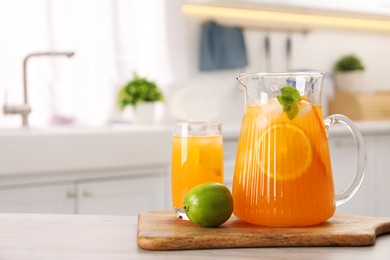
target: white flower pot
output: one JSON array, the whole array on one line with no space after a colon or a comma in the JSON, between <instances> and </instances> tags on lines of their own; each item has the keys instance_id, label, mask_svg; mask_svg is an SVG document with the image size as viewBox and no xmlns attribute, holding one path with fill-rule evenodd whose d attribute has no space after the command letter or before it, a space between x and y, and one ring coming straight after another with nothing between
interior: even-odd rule
<instances>
[{"instance_id":1,"label":"white flower pot","mask_svg":"<svg viewBox=\"0 0 390 260\"><path fill-rule=\"evenodd\" d=\"M341 91L358 92L370 92L369 86L366 85L365 79L365 75L364 71L353 71L349 72L336 72L334 76L335 76L335 79L336 89Z\"/></svg>"},{"instance_id":2,"label":"white flower pot","mask_svg":"<svg viewBox=\"0 0 390 260\"><path fill-rule=\"evenodd\" d=\"M134 118L136 123L143 124L153 124L155 121L155 103L153 102L144 102L137 104L134 108Z\"/></svg>"}]
</instances>

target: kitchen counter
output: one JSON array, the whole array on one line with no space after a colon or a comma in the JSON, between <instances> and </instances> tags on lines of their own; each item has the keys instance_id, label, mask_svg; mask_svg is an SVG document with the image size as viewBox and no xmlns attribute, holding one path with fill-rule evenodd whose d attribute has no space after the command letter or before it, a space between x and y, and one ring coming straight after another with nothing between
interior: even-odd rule
<instances>
[{"instance_id":1,"label":"kitchen counter","mask_svg":"<svg viewBox=\"0 0 390 260\"><path fill-rule=\"evenodd\" d=\"M98 169L129 168L145 167L151 165L164 166L170 163L171 135L171 125L122 125L118 124L104 127L63 127L43 129L6 129L0 130L0 155L3 159L0 166L0 176L43 174L59 172L94 171ZM376 135L390 135L390 121L366 121L364 122L356 122L364 137ZM240 125L224 125L222 130L225 144L229 142L237 142L240 131ZM330 137L345 136L350 136L348 128L340 124L333 126L330 130Z\"/></svg>"},{"instance_id":2,"label":"kitchen counter","mask_svg":"<svg viewBox=\"0 0 390 260\"><path fill-rule=\"evenodd\" d=\"M381 135L390 133L390 121L355 121L356 126L358 127L362 134L364 136ZM350 135L350 132L349 132L347 127L341 124L336 124L330 128L330 131L331 135L336 136L341 136Z\"/></svg>"},{"instance_id":3,"label":"kitchen counter","mask_svg":"<svg viewBox=\"0 0 390 260\"><path fill-rule=\"evenodd\" d=\"M170 159L171 139L171 131L169 127L156 125L155 126L119 125L120 126L88 128L66 127L39 129L0 130L0 158L4 159L0 162L0 176L62 173L67 172L94 171L102 169L119 169L150 166L150 165L165 166Z\"/></svg>"},{"instance_id":4,"label":"kitchen counter","mask_svg":"<svg viewBox=\"0 0 390 260\"><path fill-rule=\"evenodd\" d=\"M374 246L366 247L327 247L285 248L254 248L232 249L202 250L170 251L146 251L137 247L137 216L131 216L66 215L18 214L4 214L0 215L0 259L10 260L17 259L38 259L42 260L47 259L111 259L181 259L240 259L344 259L389 259L390 253L390 235L379 236Z\"/></svg>"}]
</instances>

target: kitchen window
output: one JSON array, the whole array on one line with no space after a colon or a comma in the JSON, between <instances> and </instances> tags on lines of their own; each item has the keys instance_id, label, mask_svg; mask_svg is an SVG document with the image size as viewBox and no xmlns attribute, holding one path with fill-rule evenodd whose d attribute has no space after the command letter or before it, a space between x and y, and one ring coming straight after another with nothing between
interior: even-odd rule
<instances>
[{"instance_id":1,"label":"kitchen window","mask_svg":"<svg viewBox=\"0 0 390 260\"><path fill-rule=\"evenodd\" d=\"M72 51L76 53L71 59L60 57L35 57L28 61L28 82L29 102L32 108L32 112L29 117L31 126L43 127L53 123L53 118L62 123L71 122L83 125L93 126L106 124L113 120L118 114L115 101L118 88L131 78L133 70L158 82L159 86L164 90L183 75L183 53L185 44L181 44L183 34L180 29L181 19L181 0L156 0L91 0L87 1L69 0L2 0L0 4L0 106L6 98L9 104L19 104L23 103L22 78L22 63L25 56L34 52L59 51ZM0 113L0 127L9 126L20 126L20 116Z\"/></svg>"}]
</instances>

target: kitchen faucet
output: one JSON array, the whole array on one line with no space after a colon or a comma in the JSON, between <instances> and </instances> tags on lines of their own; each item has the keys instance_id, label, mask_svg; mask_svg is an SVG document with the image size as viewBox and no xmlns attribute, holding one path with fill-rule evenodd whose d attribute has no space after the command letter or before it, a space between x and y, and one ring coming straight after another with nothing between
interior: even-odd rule
<instances>
[{"instance_id":1,"label":"kitchen faucet","mask_svg":"<svg viewBox=\"0 0 390 260\"><path fill-rule=\"evenodd\" d=\"M6 114L20 114L22 117L22 126L26 128L28 127L28 115L29 115L31 111L31 107L28 101L27 75L27 64L28 60L32 57L41 56L61 56L72 57L74 54L74 52L38 52L29 54L24 58L23 63L23 104L19 105L8 105L6 99L3 108L3 113Z\"/></svg>"}]
</instances>

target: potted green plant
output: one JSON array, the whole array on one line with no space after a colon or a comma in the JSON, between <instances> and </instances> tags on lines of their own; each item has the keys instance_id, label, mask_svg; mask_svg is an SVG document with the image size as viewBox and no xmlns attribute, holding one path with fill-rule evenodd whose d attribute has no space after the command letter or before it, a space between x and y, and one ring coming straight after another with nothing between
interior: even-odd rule
<instances>
[{"instance_id":1,"label":"potted green plant","mask_svg":"<svg viewBox=\"0 0 390 260\"><path fill-rule=\"evenodd\" d=\"M336 88L337 90L346 91L366 91L365 78L364 80L365 71L365 67L362 62L360 58L352 54L342 56L335 64L334 67L334 72Z\"/></svg>"},{"instance_id":2,"label":"potted green plant","mask_svg":"<svg viewBox=\"0 0 390 260\"><path fill-rule=\"evenodd\" d=\"M133 72L133 79L128 82L120 88L117 97L117 103L120 110L122 111L131 106L134 110L135 120L139 123L144 123L146 124L154 122L154 115L155 103L164 101L164 97L162 93L155 82L151 81L144 77L139 76L136 72Z\"/></svg>"}]
</instances>

